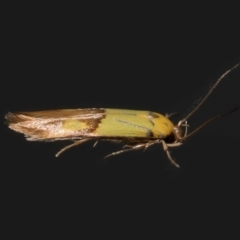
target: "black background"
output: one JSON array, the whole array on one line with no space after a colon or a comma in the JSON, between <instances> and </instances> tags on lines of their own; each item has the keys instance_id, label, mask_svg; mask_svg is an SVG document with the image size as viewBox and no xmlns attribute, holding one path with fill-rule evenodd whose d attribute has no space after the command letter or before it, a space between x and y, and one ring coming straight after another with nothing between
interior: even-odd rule
<instances>
[{"instance_id":1,"label":"black background","mask_svg":"<svg viewBox=\"0 0 240 240\"><path fill-rule=\"evenodd\" d=\"M105 164L103 157L107 154L120 149L122 145L102 142L92 149L92 143L87 143L63 154L58 159L53 155L68 142L43 143L26 141L23 136L8 129L4 121L4 115L9 111L27 111L72 108L114 108L150 110L164 114L174 112L184 114L203 93L205 89L225 71L240 61L238 31L234 24L238 22L233 13L230 18L224 15L229 12L222 6L217 10L209 6L193 8L189 11L180 11L184 6L175 6L147 9L143 6L103 5L94 3L90 6L81 5L42 3L19 3L15 1L3 1L1 8L1 74L1 107L2 125L1 161L4 207L7 212L3 219L7 225L38 227L43 230L68 223L81 234L85 227L89 227L89 234L98 230L105 233L117 228L112 236L116 236L128 229L132 229L132 234L139 234L151 227L151 232L161 233L167 225L171 230L187 232L196 228L196 234L207 229L219 232L229 224L234 229L233 218L239 214L239 129L240 111L235 112L213 123L185 142L182 146L171 150L173 158L181 165L180 169L171 166L161 146L154 146L144 151L131 152L111 158ZM189 121L192 129L209 118L240 105L239 88L240 69L237 69L224 80L205 104ZM173 118L174 123L180 119L181 115Z\"/></svg>"}]
</instances>

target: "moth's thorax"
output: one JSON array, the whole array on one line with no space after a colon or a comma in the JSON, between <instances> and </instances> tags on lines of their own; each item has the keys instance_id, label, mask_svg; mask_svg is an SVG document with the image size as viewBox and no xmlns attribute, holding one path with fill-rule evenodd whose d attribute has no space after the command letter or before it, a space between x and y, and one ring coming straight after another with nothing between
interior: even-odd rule
<instances>
[{"instance_id":1,"label":"moth's thorax","mask_svg":"<svg viewBox=\"0 0 240 240\"><path fill-rule=\"evenodd\" d=\"M152 130L154 134L154 137L159 138L165 138L170 135L171 135L173 131L174 125L169 119L162 115L157 113L152 113L154 114L154 118L151 118L151 121L153 124Z\"/></svg>"}]
</instances>

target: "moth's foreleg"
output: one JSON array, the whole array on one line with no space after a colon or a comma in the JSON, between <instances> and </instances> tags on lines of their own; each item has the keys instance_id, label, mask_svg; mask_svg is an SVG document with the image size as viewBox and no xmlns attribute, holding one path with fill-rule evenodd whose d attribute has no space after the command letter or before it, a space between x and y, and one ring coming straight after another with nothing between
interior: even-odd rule
<instances>
[{"instance_id":1,"label":"moth's foreleg","mask_svg":"<svg viewBox=\"0 0 240 240\"><path fill-rule=\"evenodd\" d=\"M166 112L165 117L169 119L171 117L175 115L178 115L180 113L178 112L174 112L170 114L167 113Z\"/></svg>"},{"instance_id":2,"label":"moth's foreleg","mask_svg":"<svg viewBox=\"0 0 240 240\"><path fill-rule=\"evenodd\" d=\"M162 143L164 151L167 153L168 158L172 164L178 168L180 168L180 167L172 158L170 154L170 152L168 148L168 147L172 147L181 145L181 143L179 144L180 143L170 144L165 144L167 143L163 140L161 141Z\"/></svg>"}]
</instances>

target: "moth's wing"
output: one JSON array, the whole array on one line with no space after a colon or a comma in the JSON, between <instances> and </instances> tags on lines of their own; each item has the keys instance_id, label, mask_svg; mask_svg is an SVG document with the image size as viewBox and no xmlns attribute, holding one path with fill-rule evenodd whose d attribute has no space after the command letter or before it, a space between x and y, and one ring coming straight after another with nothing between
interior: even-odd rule
<instances>
[{"instance_id":1,"label":"moth's wing","mask_svg":"<svg viewBox=\"0 0 240 240\"><path fill-rule=\"evenodd\" d=\"M99 122L105 115L105 109L100 109L91 108L89 109L70 109L54 110L42 111L28 112L8 113L5 117L10 128L18 132L25 134L28 140L49 140L72 139L79 138L86 135L95 129Z\"/></svg>"},{"instance_id":2,"label":"moth's wing","mask_svg":"<svg viewBox=\"0 0 240 240\"><path fill-rule=\"evenodd\" d=\"M173 125L167 118L160 114L147 111L128 110L120 109L106 109L106 114L99 124L96 130L96 134L100 136L106 136L118 138L120 137L125 138L135 138L146 139L150 140L151 139L164 138L169 135L172 131Z\"/></svg>"},{"instance_id":3,"label":"moth's wing","mask_svg":"<svg viewBox=\"0 0 240 240\"><path fill-rule=\"evenodd\" d=\"M118 109L102 109L90 108L88 109L68 109L32 112L8 113L6 117L10 128L18 132L25 134L28 140L58 140L67 139L96 138L111 138L115 139L124 138L131 138L148 139L165 138L172 130L173 124L161 114L154 113L147 111L142 111Z\"/></svg>"},{"instance_id":4,"label":"moth's wing","mask_svg":"<svg viewBox=\"0 0 240 240\"><path fill-rule=\"evenodd\" d=\"M101 117L105 113L105 109L89 108L87 109L69 109L51 110L43 111L23 112L19 112L13 113L9 112L6 116L6 118L9 124L14 123L20 121L43 119L60 119L62 120L74 118L78 118L82 119L86 118Z\"/></svg>"},{"instance_id":5,"label":"moth's wing","mask_svg":"<svg viewBox=\"0 0 240 240\"><path fill-rule=\"evenodd\" d=\"M118 138L120 137L125 138L123 137L130 138L145 138L149 137L149 133L151 136L151 129L152 125L150 122L146 111L123 110L121 109L106 109L106 115L101 121L98 126L96 133L100 136L106 136Z\"/></svg>"}]
</instances>

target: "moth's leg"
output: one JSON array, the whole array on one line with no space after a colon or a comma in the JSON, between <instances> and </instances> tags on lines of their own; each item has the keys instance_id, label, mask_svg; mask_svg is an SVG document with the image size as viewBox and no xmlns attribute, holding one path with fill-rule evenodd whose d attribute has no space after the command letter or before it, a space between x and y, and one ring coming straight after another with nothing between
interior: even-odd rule
<instances>
[{"instance_id":1,"label":"moth's leg","mask_svg":"<svg viewBox=\"0 0 240 240\"><path fill-rule=\"evenodd\" d=\"M81 144L92 139L86 138L84 138L86 139L80 139L82 140L73 141L75 142L71 144L66 146L67 147L62 148L59 152L57 152L55 156L57 157L64 152L69 149L73 147Z\"/></svg>"},{"instance_id":2,"label":"moth's leg","mask_svg":"<svg viewBox=\"0 0 240 240\"><path fill-rule=\"evenodd\" d=\"M177 147L183 144L181 142L177 142L175 143L164 143L168 146L166 147Z\"/></svg>"},{"instance_id":3,"label":"moth's leg","mask_svg":"<svg viewBox=\"0 0 240 240\"><path fill-rule=\"evenodd\" d=\"M149 147L145 145L147 144L145 143L143 144L139 144L132 146L127 145L123 147L128 147L127 149L123 149L119 151L115 152L112 153L105 156L104 159L108 158L109 157L113 156L126 152L134 150L138 150L139 149Z\"/></svg>"},{"instance_id":4,"label":"moth's leg","mask_svg":"<svg viewBox=\"0 0 240 240\"><path fill-rule=\"evenodd\" d=\"M152 145L157 144L155 143L159 143L159 140L155 141L152 141L145 144L144 149L145 150Z\"/></svg>"},{"instance_id":5,"label":"moth's leg","mask_svg":"<svg viewBox=\"0 0 240 240\"><path fill-rule=\"evenodd\" d=\"M171 117L174 115L178 115L179 113L180 112L176 112L169 114L167 113L166 112L165 117L169 119Z\"/></svg>"},{"instance_id":6,"label":"moth's leg","mask_svg":"<svg viewBox=\"0 0 240 240\"><path fill-rule=\"evenodd\" d=\"M161 141L162 143L164 151L167 153L168 158L172 164L178 168L180 168L180 167L172 158L169 151L168 146L172 147L173 147L173 144L171 144L171 146L169 144L165 144L167 143L163 140ZM178 145L178 143L174 143L177 144L174 146L177 146L181 145L181 143Z\"/></svg>"},{"instance_id":7,"label":"moth's leg","mask_svg":"<svg viewBox=\"0 0 240 240\"><path fill-rule=\"evenodd\" d=\"M98 140L94 143L93 147L95 147L97 145L98 141Z\"/></svg>"},{"instance_id":8,"label":"moth's leg","mask_svg":"<svg viewBox=\"0 0 240 240\"><path fill-rule=\"evenodd\" d=\"M186 120L184 124L181 125L186 127L185 128L184 139L187 135L189 124L188 126L187 122Z\"/></svg>"},{"instance_id":9,"label":"moth's leg","mask_svg":"<svg viewBox=\"0 0 240 240\"><path fill-rule=\"evenodd\" d=\"M144 150L151 146L152 145L157 144L155 143L159 143L159 140L154 140L146 143L134 145L129 145L127 144L123 146L123 149L127 148L131 148L131 151L133 147L134 149L134 147L139 145L143 145L143 146L145 149Z\"/></svg>"}]
</instances>

